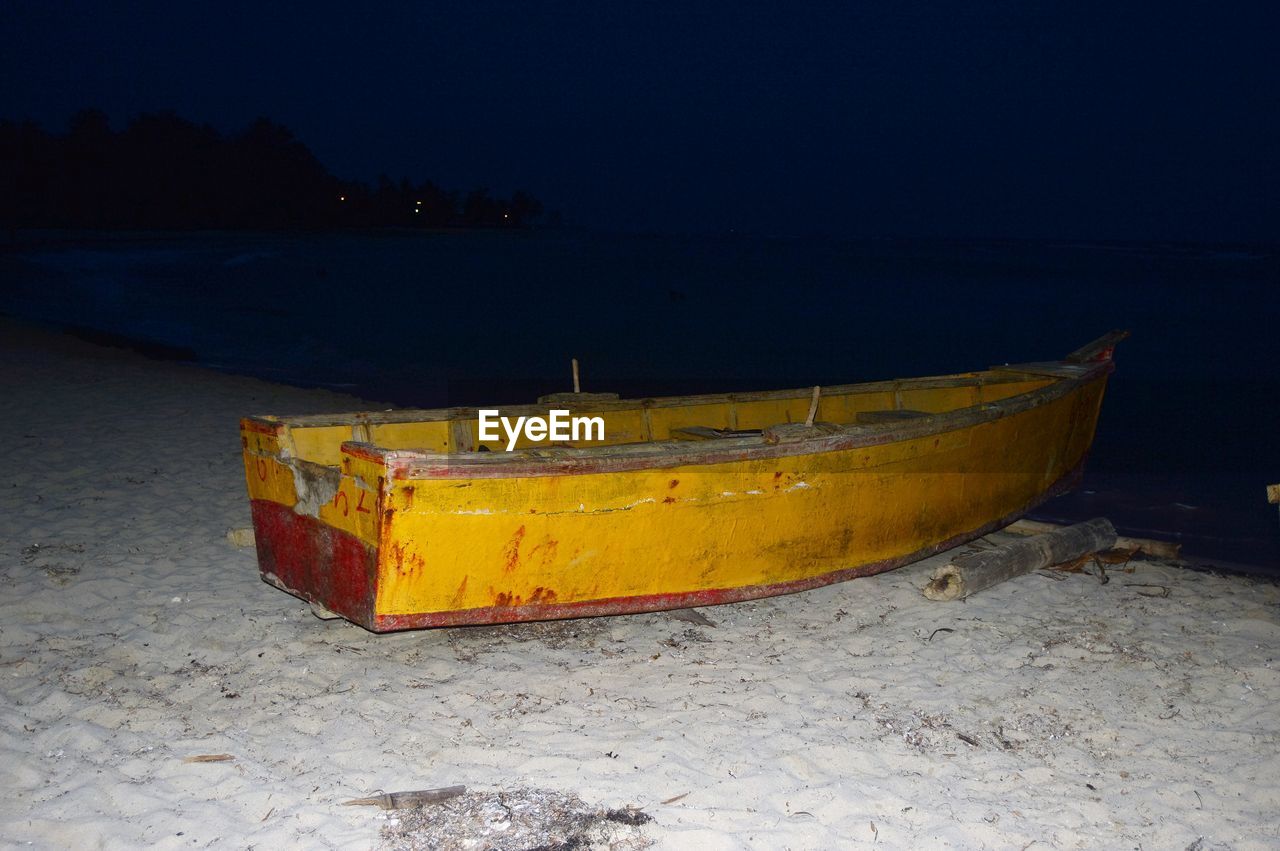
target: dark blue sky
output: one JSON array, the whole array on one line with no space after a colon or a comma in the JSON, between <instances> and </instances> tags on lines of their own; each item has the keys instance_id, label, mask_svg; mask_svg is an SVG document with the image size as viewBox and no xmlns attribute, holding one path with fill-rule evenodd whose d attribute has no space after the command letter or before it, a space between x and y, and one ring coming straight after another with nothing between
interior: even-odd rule
<instances>
[{"instance_id":1,"label":"dark blue sky","mask_svg":"<svg viewBox=\"0 0 1280 851\"><path fill-rule=\"evenodd\" d=\"M367 7L354 3L69 3L1 3L0 118L30 118L59 131L78 107L101 106L119 127L135 112L168 108L231 132L263 114L288 125L338 176L370 179L382 170L461 188L527 189L578 224L635 229L877 235L1273 241L1280 237L1280 78L1275 19L1264 3L1147 4L1018 2L781 4L711 3L409 3Z\"/></svg>"}]
</instances>

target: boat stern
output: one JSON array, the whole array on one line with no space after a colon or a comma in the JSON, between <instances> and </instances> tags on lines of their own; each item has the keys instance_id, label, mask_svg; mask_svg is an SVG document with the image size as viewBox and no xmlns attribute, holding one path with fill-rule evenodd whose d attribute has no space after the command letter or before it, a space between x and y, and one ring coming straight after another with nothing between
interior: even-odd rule
<instances>
[{"instance_id":1,"label":"boat stern","mask_svg":"<svg viewBox=\"0 0 1280 851\"><path fill-rule=\"evenodd\" d=\"M241 421L242 447L260 574L265 582L333 612L368 629L374 630L383 478L380 464L358 457L343 455L341 467L335 468L299 458L288 425L263 418L247 418Z\"/></svg>"}]
</instances>

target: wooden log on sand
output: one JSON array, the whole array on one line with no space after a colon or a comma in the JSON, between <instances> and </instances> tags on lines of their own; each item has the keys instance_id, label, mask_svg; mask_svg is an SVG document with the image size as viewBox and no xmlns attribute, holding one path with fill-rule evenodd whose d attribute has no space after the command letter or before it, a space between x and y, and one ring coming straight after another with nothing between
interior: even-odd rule
<instances>
[{"instance_id":1,"label":"wooden log on sand","mask_svg":"<svg viewBox=\"0 0 1280 851\"><path fill-rule=\"evenodd\" d=\"M1175 559L1180 558L1181 544L1144 538L1117 536L1114 546L1122 549L1138 551L1149 557ZM1006 527L1001 531L1024 535L1036 535L1067 528L1063 525L1041 521L1019 520Z\"/></svg>"},{"instance_id":2,"label":"wooden log on sand","mask_svg":"<svg viewBox=\"0 0 1280 851\"><path fill-rule=\"evenodd\" d=\"M466 792L466 787L461 785L433 789L386 793L369 797L350 800L341 803L345 806L376 806L385 810L406 809L432 803L437 803L457 797Z\"/></svg>"},{"instance_id":3,"label":"wooden log on sand","mask_svg":"<svg viewBox=\"0 0 1280 851\"><path fill-rule=\"evenodd\" d=\"M1112 548L1116 542L1116 532L1110 521L1104 518L1096 518L1089 521L1009 543L994 549L959 555L935 571L923 592L928 599L941 601L961 599L1011 578L1095 552Z\"/></svg>"}]
</instances>

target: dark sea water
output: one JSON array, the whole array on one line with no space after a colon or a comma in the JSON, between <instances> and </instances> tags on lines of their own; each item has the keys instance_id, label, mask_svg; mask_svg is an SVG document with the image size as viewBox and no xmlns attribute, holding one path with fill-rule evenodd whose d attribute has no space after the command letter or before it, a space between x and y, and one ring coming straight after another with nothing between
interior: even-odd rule
<instances>
[{"instance_id":1,"label":"dark sea water","mask_svg":"<svg viewBox=\"0 0 1280 851\"><path fill-rule=\"evenodd\" d=\"M519 402L569 386L569 358L582 360L584 389L643 395L788 387L955 372L1008 362L1055 359L1114 327L1133 331L1120 348L1084 487L1039 509L1036 516L1060 521L1106 514L1127 534L1181 540L1186 553L1280 572L1280 521L1265 500L1265 485L1280 481L1280 251L1273 248L1034 242L846 241L812 238L638 236L561 232L497 233L19 235L0 251L0 313L146 341L215 368L295 384L337 388L371 399L412 406Z\"/></svg>"}]
</instances>

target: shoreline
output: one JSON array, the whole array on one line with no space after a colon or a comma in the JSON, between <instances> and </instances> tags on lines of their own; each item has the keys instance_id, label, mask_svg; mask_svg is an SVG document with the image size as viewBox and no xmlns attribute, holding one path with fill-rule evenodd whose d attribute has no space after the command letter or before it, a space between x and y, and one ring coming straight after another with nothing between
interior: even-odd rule
<instances>
[{"instance_id":1,"label":"shoreline","mask_svg":"<svg viewBox=\"0 0 1280 851\"><path fill-rule=\"evenodd\" d=\"M445 227L423 228L403 226L329 227L139 229L119 228L17 228L0 231L11 237L1 244L26 248L47 244L42 242L20 243L11 238L19 234L57 234L61 245L75 245L89 242L101 237L103 241L126 241L210 235L233 235L243 237L270 237L323 234L360 235L442 235L479 233L552 234L593 233L612 237L646 239L689 239L816 241L869 245L931 245L958 248L979 247L1046 247L1065 250L1083 250L1144 253L1153 251L1186 254L1227 254L1247 260L1268 258L1280 252L1280 242L1253 241L1140 240L1073 238L1057 236L1007 237L978 236L932 237L885 235L844 236L816 231L792 234L731 230L705 231L659 231L645 228L624 230L564 224L560 225L531 225L517 228L499 227Z\"/></svg>"},{"instance_id":2,"label":"shoreline","mask_svg":"<svg viewBox=\"0 0 1280 851\"><path fill-rule=\"evenodd\" d=\"M570 227L475 228L461 227L445 227L427 228L384 226L359 228L321 227L305 227L266 229L255 228L165 229L65 229L21 228L14 230L1 230L0 251L16 253L54 249L75 249L188 240L201 237L214 238L223 237L244 240L271 240L283 238L327 236L408 237L426 236L430 237L484 235L506 235L525 237L535 234L575 233L581 229Z\"/></svg>"}]
</instances>

